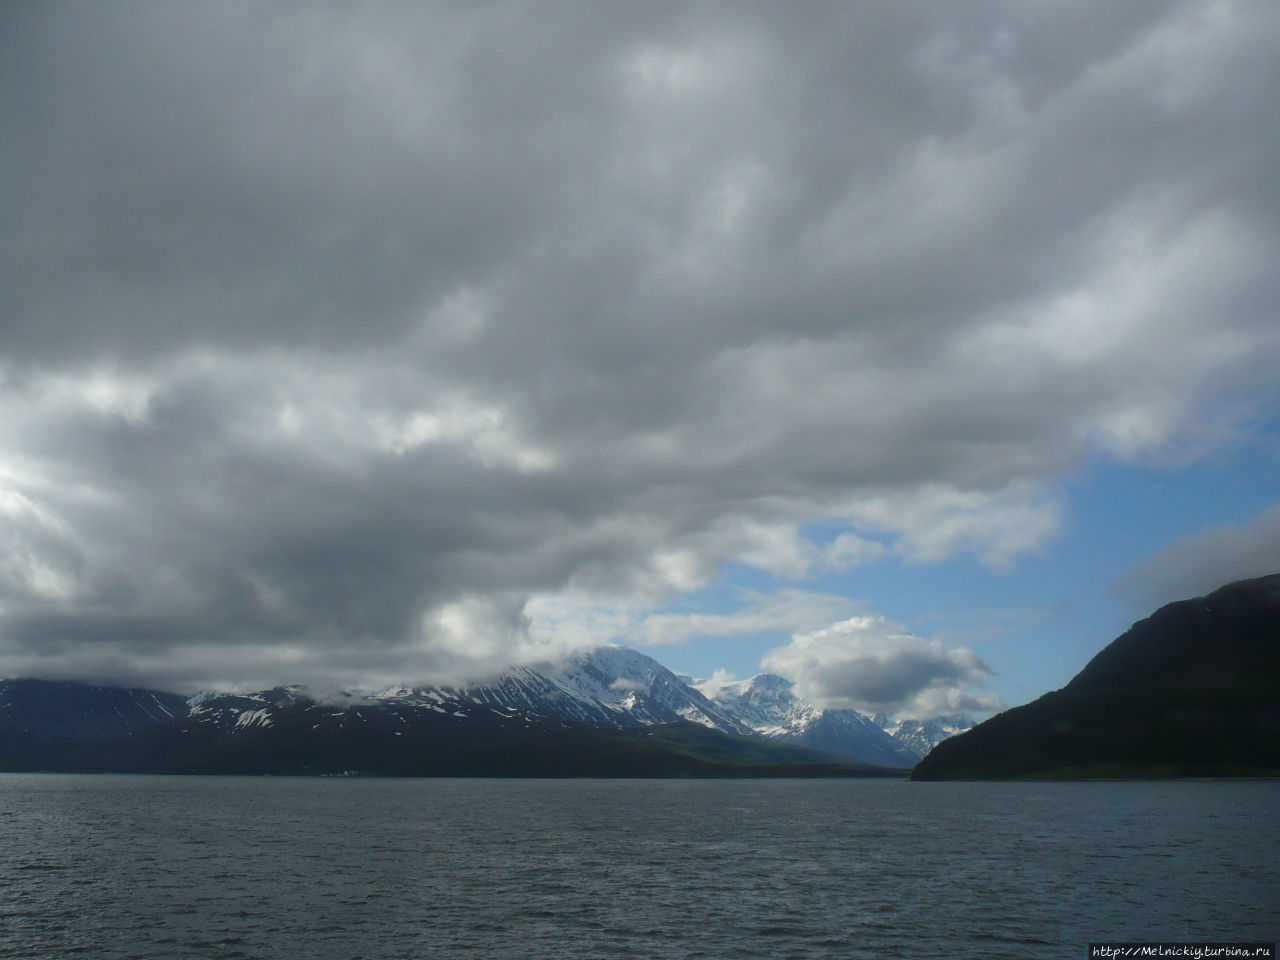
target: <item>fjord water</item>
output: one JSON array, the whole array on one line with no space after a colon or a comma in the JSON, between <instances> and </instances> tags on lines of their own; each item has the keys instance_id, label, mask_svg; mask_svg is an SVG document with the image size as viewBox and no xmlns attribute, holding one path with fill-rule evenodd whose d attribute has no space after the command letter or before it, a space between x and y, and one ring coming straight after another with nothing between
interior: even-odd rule
<instances>
[{"instance_id":1,"label":"fjord water","mask_svg":"<svg viewBox=\"0 0 1280 960\"><path fill-rule=\"evenodd\" d=\"M899 781L588 781L205 778L0 774L0 957L366 958L833 957L1084 957L1089 940L1275 940L1280 899L1280 782L1050 783L911 783Z\"/></svg>"}]
</instances>

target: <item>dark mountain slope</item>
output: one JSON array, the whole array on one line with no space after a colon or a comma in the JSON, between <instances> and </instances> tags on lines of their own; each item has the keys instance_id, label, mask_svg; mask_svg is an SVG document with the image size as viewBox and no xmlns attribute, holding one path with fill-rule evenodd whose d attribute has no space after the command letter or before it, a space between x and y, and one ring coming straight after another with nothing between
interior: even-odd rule
<instances>
[{"instance_id":1,"label":"dark mountain slope","mask_svg":"<svg viewBox=\"0 0 1280 960\"><path fill-rule=\"evenodd\" d=\"M1280 776L1280 574L1276 575L1231 584L1205 597L1168 604L1108 645L1065 687L1024 706L1003 713L939 745L914 769L913 779L959 779L1218 776Z\"/></svg>"},{"instance_id":2,"label":"dark mountain slope","mask_svg":"<svg viewBox=\"0 0 1280 960\"><path fill-rule=\"evenodd\" d=\"M466 718L443 717L426 711L413 717L376 708L347 713L346 722L312 726L313 712L297 706L277 716L276 724L229 736L208 735L198 741L172 727L157 732L158 752L143 754L151 771L161 762L167 772L190 773L323 775L340 773L391 776L562 777L783 776L847 776L902 775L850 763L831 755L718 732L688 721L621 729L555 721L523 722L500 717Z\"/></svg>"},{"instance_id":3,"label":"dark mountain slope","mask_svg":"<svg viewBox=\"0 0 1280 960\"><path fill-rule=\"evenodd\" d=\"M68 758L89 755L103 744L125 738L186 717L189 710L185 697L163 691L95 686L78 682L19 679L0 681L0 770L21 770L60 766L65 762L79 762Z\"/></svg>"}]
</instances>

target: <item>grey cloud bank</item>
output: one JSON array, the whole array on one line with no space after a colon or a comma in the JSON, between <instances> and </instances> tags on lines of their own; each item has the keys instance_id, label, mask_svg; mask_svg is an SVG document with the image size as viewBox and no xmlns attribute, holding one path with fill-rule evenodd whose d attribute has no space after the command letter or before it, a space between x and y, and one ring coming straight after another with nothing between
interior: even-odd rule
<instances>
[{"instance_id":1,"label":"grey cloud bank","mask_svg":"<svg viewBox=\"0 0 1280 960\"><path fill-rule=\"evenodd\" d=\"M471 675L626 633L657 643L664 622L644 613L736 560L797 580L828 561L798 531L814 519L848 523L843 563L890 555L925 563L968 551L998 570L1051 541L1062 522L1054 482L1089 456L1141 459L1212 439L1272 392L1280 355L1277 313L1280 13L1272 4L1071 4L589 5L29 5L3 13L0 85L0 536L0 673L105 677L197 686L317 679L351 682Z\"/></svg>"}]
</instances>

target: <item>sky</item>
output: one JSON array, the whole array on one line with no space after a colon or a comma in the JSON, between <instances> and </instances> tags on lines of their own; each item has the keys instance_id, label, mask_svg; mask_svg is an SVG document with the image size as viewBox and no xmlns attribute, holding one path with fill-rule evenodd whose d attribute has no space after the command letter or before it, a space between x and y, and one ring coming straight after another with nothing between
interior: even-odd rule
<instances>
[{"instance_id":1,"label":"sky","mask_svg":"<svg viewBox=\"0 0 1280 960\"><path fill-rule=\"evenodd\" d=\"M1159 605L1280 568L1280 5L1258 2L680 3L11 3L0 8L0 653L0 676L68 677L178 689L460 681L609 642L633 645L680 672L721 681L770 669L822 704L916 716L998 710L1063 685L1101 646Z\"/></svg>"}]
</instances>

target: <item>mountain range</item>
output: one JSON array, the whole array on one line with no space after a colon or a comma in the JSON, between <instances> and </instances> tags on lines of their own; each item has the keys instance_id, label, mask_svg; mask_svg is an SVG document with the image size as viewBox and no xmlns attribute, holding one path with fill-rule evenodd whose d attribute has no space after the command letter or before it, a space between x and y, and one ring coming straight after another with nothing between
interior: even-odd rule
<instances>
[{"instance_id":1,"label":"mountain range","mask_svg":"<svg viewBox=\"0 0 1280 960\"><path fill-rule=\"evenodd\" d=\"M974 726L967 716L903 720L817 706L802 699L791 681L769 674L730 683L698 683L627 647L604 647L549 664L516 668L485 683L462 686L399 686L322 697L298 685L248 693L205 692L189 697L163 691L36 679L0 680L0 770L203 773L524 776L788 776L904 775L913 766L912 779L947 779L1280 776L1280 574L1229 584L1207 596L1168 604L1109 644L1065 687Z\"/></svg>"},{"instance_id":2,"label":"mountain range","mask_svg":"<svg viewBox=\"0 0 1280 960\"><path fill-rule=\"evenodd\" d=\"M604 647L548 665L516 668L488 682L466 686L401 686L321 697L297 685L244 694L207 692L188 697L162 691L44 680L0 680L0 769L253 773L377 773L413 775L704 775L832 774L886 770L907 771L941 738L973 724L966 717L893 723L846 709L821 709L800 699L791 682L771 674L722 686L708 696L692 681L631 648Z\"/></svg>"}]
</instances>

